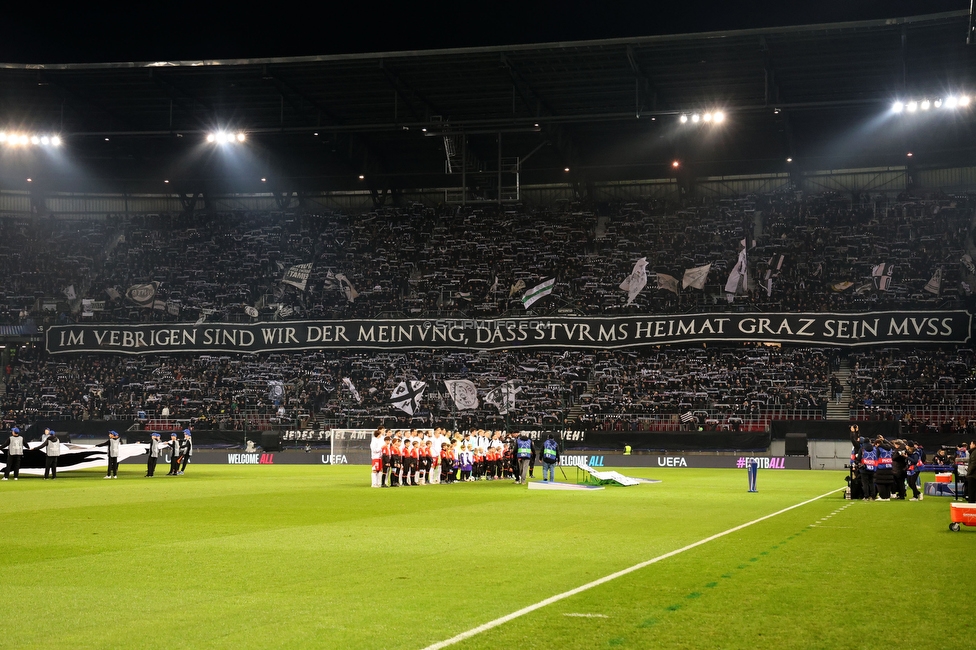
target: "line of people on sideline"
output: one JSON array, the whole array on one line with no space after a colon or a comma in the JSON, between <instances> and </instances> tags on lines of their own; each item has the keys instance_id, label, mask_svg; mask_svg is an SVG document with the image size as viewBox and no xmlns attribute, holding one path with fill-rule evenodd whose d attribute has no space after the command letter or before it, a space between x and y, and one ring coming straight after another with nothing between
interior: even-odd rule
<instances>
[{"instance_id":1,"label":"line of people on sideline","mask_svg":"<svg viewBox=\"0 0 976 650\"><path fill-rule=\"evenodd\" d=\"M371 487L378 488L477 481L514 480L516 484L525 484L533 477L537 456L543 465L543 482L554 481L555 468L559 461L558 443L551 433L543 443L537 454L535 445L526 432L515 435L500 431L477 430L465 433L438 428L433 430L387 430L381 426L373 434L370 446L372 468Z\"/></svg>"},{"instance_id":2,"label":"line of people on sideline","mask_svg":"<svg viewBox=\"0 0 976 650\"><path fill-rule=\"evenodd\" d=\"M0 450L6 450L6 463L4 467L2 480L7 481L12 472L14 481L18 481L25 451L43 451L45 455L44 479L57 480L57 471L62 449L62 442L54 430L46 428L43 435L41 444L32 449L26 443L18 427L13 427L7 441L0 445ZM171 432L169 442L165 443L161 442L161 434L157 432L152 433L150 442L144 453L148 455L146 477L153 477L159 458L165 454L170 456L170 470L167 475L174 476L183 475L192 455L193 446L191 429L183 429L182 440L176 432ZM113 430L108 432L108 439L104 442L93 446L106 448L107 468L105 479L117 479L121 446L120 434Z\"/></svg>"}]
</instances>

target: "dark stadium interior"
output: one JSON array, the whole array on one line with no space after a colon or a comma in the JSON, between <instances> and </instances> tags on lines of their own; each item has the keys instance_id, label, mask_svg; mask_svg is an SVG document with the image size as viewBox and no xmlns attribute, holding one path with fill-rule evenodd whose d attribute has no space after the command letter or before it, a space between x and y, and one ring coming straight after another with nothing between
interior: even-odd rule
<instances>
[{"instance_id":1,"label":"dark stadium interior","mask_svg":"<svg viewBox=\"0 0 976 650\"><path fill-rule=\"evenodd\" d=\"M46 354L42 340L46 328L76 324L244 323L361 318L508 318L525 315L617 316L743 312L834 313L973 310L976 197L974 106L893 112L893 102L976 95L976 46L966 45L969 10L897 18L559 42L240 59L119 63L11 63L0 66L0 112L4 134L58 136L62 146L0 146L0 321L4 339L3 423L137 418L148 428L284 429L438 421L456 426L584 427L605 431L766 431L774 419L898 419L912 432L973 430L973 350L964 345L841 348L753 343L614 350L396 351L138 356ZM514 376L522 382L519 411L503 416L487 405L459 414L437 382L468 377L485 391ZM390 408L390 392L407 376L431 382L424 407L409 416ZM667 292L656 281L711 263L704 288ZM753 284L728 300L722 289L740 254L746 244ZM618 285L642 256L647 259L648 286L630 306ZM526 311L522 291L554 276L554 295ZM283 271L311 262L307 289L281 283ZM125 298L128 287L154 285L148 305ZM269 381L286 385L282 405L268 397ZM230 133L232 144L206 141L216 131ZM344 377L358 385L362 402L342 387Z\"/></svg>"},{"instance_id":2,"label":"dark stadium interior","mask_svg":"<svg viewBox=\"0 0 976 650\"><path fill-rule=\"evenodd\" d=\"M4 187L27 189L23 168L31 169L32 182L72 191L187 192L320 191L444 186L445 157L442 135L468 134L472 154L489 168L496 163L500 133L503 158L524 157L523 183L666 177L672 160L680 159L687 173L700 176L904 164L907 150L917 166L961 164L972 154L972 126L968 119L880 120L892 101L907 94L947 93L973 84L974 61L966 42L967 10L909 18L548 44L215 61L6 65L0 71L0 106L9 128L62 133L65 155L54 158L31 152L5 152L1 177ZM246 131L250 146L231 160L201 146L202 136L217 128ZM730 116L722 129L677 128L678 114L720 109Z\"/></svg>"}]
</instances>

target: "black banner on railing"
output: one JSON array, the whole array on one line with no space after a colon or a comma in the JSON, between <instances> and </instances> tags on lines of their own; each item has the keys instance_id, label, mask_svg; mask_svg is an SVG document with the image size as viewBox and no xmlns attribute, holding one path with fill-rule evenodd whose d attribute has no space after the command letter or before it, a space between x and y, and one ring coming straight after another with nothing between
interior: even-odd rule
<instances>
[{"instance_id":1,"label":"black banner on railing","mask_svg":"<svg viewBox=\"0 0 976 650\"><path fill-rule=\"evenodd\" d=\"M721 313L665 316L524 318L480 320L428 320L412 319L323 321L240 324L225 323L109 325L88 324L50 327L46 333L46 350L52 354L89 353L94 352L132 354L188 352L200 353L215 352L253 353L291 350L448 348L478 350L525 348L575 348L594 349L627 348L697 342L766 342L842 346L963 343L970 339L971 314L964 311L934 311L926 312L804 313Z\"/></svg>"}]
</instances>

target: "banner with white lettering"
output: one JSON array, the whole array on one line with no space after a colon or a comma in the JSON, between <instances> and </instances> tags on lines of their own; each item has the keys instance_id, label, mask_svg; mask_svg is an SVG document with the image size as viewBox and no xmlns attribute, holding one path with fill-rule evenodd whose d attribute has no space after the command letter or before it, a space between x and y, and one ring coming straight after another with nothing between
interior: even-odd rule
<instances>
[{"instance_id":1,"label":"banner with white lettering","mask_svg":"<svg viewBox=\"0 0 976 650\"><path fill-rule=\"evenodd\" d=\"M483 320L431 320L409 319L322 321L298 321L279 323L207 323L110 325L82 324L49 327L46 332L46 350L52 354L89 353L95 352L129 354L220 351L245 353L296 350L352 349L402 349L445 348L482 350L524 348L612 349L699 342L774 342L813 345L848 346L964 343L970 340L972 315L965 311L890 312L855 313L713 313L669 316L520 318Z\"/></svg>"}]
</instances>

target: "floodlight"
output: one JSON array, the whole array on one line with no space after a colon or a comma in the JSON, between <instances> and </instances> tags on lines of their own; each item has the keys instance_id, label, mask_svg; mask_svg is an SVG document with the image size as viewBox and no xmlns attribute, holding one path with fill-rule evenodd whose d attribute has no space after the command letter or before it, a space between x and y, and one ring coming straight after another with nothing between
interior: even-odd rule
<instances>
[{"instance_id":1,"label":"floodlight","mask_svg":"<svg viewBox=\"0 0 976 650\"><path fill-rule=\"evenodd\" d=\"M211 133L209 133L206 138L207 142L211 143L215 142L216 138L215 134Z\"/></svg>"},{"instance_id":2,"label":"floodlight","mask_svg":"<svg viewBox=\"0 0 976 650\"><path fill-rule=\"evenodd\" d=\"M711 122L712 118L712 114L708 112L705 112L703 116L703 121L706 122Z\"/></svg>"},{"instance_id":3,"label":"floodlight","mask_svg":"<svg viewBox=\"0 0 976 650\"><path fill-rule=\"evenodd\" d=\"M915 100L908 102L906 106L906 110L909 112L914 112L918 109L918 104Z\"/></svg>"},{"instance_id":4,"label":"floodlight","mask_svg":"<svg viewBox=\"0 0 976 650\"><path fill-rule=\"evenodd\" d=\"M568 168L567 166L565 169L564 167L564 172L567 172L567 174L570 170L569 166Z\"/></svg>"},{"instance_id":5,"label":"floodlight","mask_svg":"<svg viewBox=\"0 0 976 650\"><path fill-rule=\"evenodd\" d=\"M931 104L929 100L925 99L920 104L921 111L922 110L927 110L930 108Z\"/></svg>"},{"instance_id":6,"label":"floodlight","mask_svg":"<svg viewBox=\"0 0 976 650\"><path fill-rule=\"evenodd\" d=\"M723 122L725 118L724 113L720 111L716 111L713 115L713 120L715 123L719 123Z\"/></svg>"},{"instance_id":7,"label":"floodlight","mask_svg":"<svg viewBox=\"0 0 976 650\"><path fill-rule=\"evenodd\" d=\"M680 162L676 160L675 159L672 163L672 167L674 168L678 168L680 166Z\"/></svg>"},{"instance_id":8,"label":"floodlight","mask_svg":"<svg viewBox=\"0 0 976 650\"><path fill-rule=\"evenodd\" d=\"M958 105L961 106L968 106L970 101L970 99L968 95L963 95L959 97L958 101Z\"/></svg>"},{"instance_id":9,"label":"floodlight","mask_svg":"<svg viewBox=\"0 0 976 650\"><path fill-rule=\"evenodd\" d=\"M47 136L42 136L40 139L40 143L45 146L50 144L50 138Z\"/></svg>"},{"instance_id":10,"label":"floodlight","mask_svg":"<svg viewBox=\"0 0 976 650\"><path fill-rule=\"evenodd\" d=\"M238 142L244 142L246 138L246 134L242 132L238 132L236 136Z\"/></svg>"},{"instance_id":11,"label":"floodlight","mask_svg":"<svg viewBox=\"0 0 976 650\"><path fill-rule=\"evenodd\" d=\"M6 142L7 140L7 134L4 132L0 132L0 143Z\"/></svg>"},{"instance_id":12,"label":"floodlight","mask_svg":"<svg viewBox=\"0 0 976 650\"><path fill-rule=\"evenodd\" d=\"M945 103L946 108L955 108L958 103L958 99L954 96L950 96L946 98Z\"/></svg>"},{"instance_id":13,"label":"floodlight","mask_svg":"<svg viewBox=\"0 0 976 650\"><path fill-rule=\"evenodd\" d=\"M18 144L23 145L27 145L29 142L29 137L25 134L23 134L18 137Z\"/></svg>"},{"instance_id":14,"label":"floodlight","mask_svg":"<svg viewBox=\"0 0 976 650\"><path fill-rule=\"evenodd\" d=\"M935 108L939 108L943 105L943 101L940 97L939 99L934 100L933 104Z\"/></svg>"},{"instance_id":15,"label":"floodlight","mask_svg":"<svg viewBox=\"0 0 976 650\"><path fill-rule=\"evenodd\" d=\"M793 161L792 157L789 157L785 159L787 163L791 163Z\"/></svg>"},{"instance_id":16,"label":"floodlight","mask_svg":"<svg viewBox=\"0 0 976 650\"><path fill-rule=\"evenodd\" d=\"M691 116L691 118L693 123L698 123L700 120L700 116L696 113Z\"/></svg>"},{"instance_id":17,"label":"floodlight","mask_svg":"<svg viewBox=\"0 0 976 650\"><path fill-rule=\"evenodd\" d=\"M679 117L680 124L681 123L683 124L688 122L688 116L683 114Z\"/></svg>"},{"instance_id":18,"label":"floodlight","mask_svg":"<svg viewBox=\"0 0 976 650\"><path fill-rule=\"evenodd\" d=\"M895 113L900 113L905 109L904 104L900 101L895 101L892 106L891 110Z\"/></svg>"},{"instance_id":19,"label":"floodlight","mask_svg":"<svg viewBox=\"0 0 976 650\"><path fill-rule=\"evenodd\" d=\"M41 141L39 137L35 135L36 136L31 136L30 140L31 144L35 145L40 144Z\"/></svg>"},{"instance_id":20,"label":"floodlight","mask_svg":"<svg viewBox=\"0 0 976 650\"><path fill-rule=\"evenodd\" d=\"M364 175L360 175L358 176L359 180L364 180L365 178L365 176Z\"/></svg>"},{"instance_id":21,"label":"floodlight","mask_svg":"<svg viewBox=\"0 0 976 650\"><path fill-rule=\"evenodd\" d=\"M61 145L62 142L60 137L56 135L51 137L51 144L56 147Z\"/></svg>"}]
</instances>

